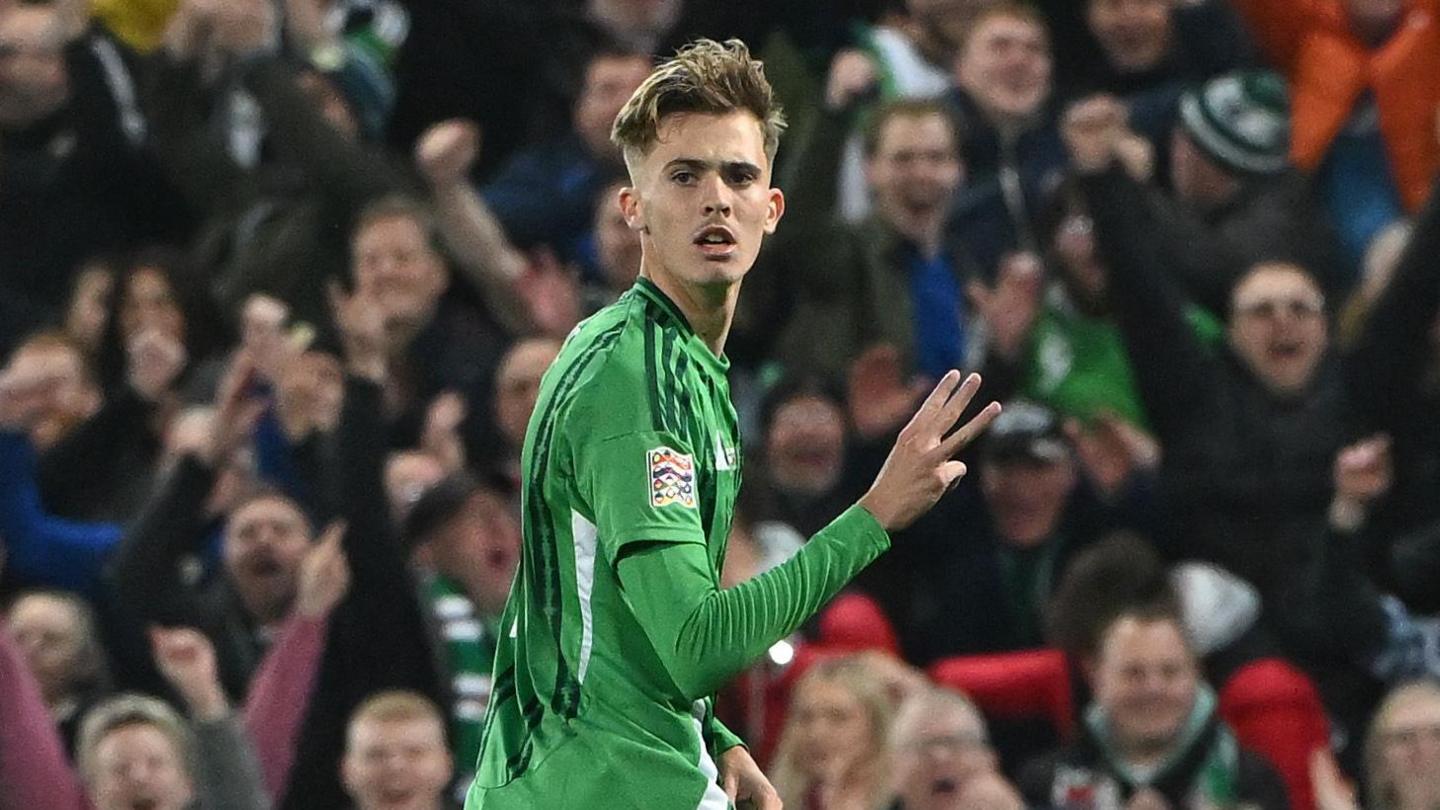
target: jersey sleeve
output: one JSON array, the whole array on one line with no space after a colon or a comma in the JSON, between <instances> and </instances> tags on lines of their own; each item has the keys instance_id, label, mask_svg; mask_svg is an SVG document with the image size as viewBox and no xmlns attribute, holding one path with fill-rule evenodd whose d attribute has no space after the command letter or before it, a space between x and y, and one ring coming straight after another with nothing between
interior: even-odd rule
<instances>
[{"instance_id":1,"label":"jersey sleeve","mask_svg":"<svg viewBox=\"0 0 1440 810\"><path fill-rule=\"evenodd\" d=\"M678 437L664 431L635 431L580 443L575 452L574 477L582 500L591 506L601 548L613 565L626 545L638 542L687 543L706 544L706 535L702 524L697 482L698 470L692 449Z\"/></svg>"}]
</instances>

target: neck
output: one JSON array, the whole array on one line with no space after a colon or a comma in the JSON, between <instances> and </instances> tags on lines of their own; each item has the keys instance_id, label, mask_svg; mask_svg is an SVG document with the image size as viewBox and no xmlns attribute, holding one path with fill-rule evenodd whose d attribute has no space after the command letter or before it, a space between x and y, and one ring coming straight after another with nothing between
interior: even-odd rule
<instances>
[{"instance_id":1,"label":"neck","mask_svg":"<svg viewBox=\"0 0 1440 810\"><path fill-rule=\"evenodd\" d=\"M925 258L934 258L940 254L943 242L944 224L943 216L930 214L914 216L899 214L885 217L891 227L904 238L912 242Z\"/></svg>"},{"instance_id":2,"label":"neck","mask_svg":"<svg viewBox=\"0 0 1440 810\"><path fill-rule=\"evenodd\" d=\"M642 258L641 277L647 278L675 304L692 329L717 357L723 354L725 342L732 323L740 286L739 282L727 284L703 285L688 284L663 271L656 272L647 259Z\"/></svg>"}]
</instances>

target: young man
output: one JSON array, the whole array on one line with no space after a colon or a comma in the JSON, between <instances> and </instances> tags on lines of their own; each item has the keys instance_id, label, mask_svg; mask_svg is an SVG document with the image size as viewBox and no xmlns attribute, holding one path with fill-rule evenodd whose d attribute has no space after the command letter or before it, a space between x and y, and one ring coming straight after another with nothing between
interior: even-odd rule
<instances>
[{"instance_id":1,"label":"young man","mask_svg":"<svg viewBox=\"0 0 1440 810\"><path fill-rule=\"evenodd\" d=\"M765 649L794 630L889 544L888 535L929 509L966 468L950 458L999 412L996 404L947 436L978 387L980 379L949 372L907 426L871 490L788 562L731 590L717 586L739 480L738 434L723 352L741 282L784 210L783 194L771 186L771 165L783 122L761 68L742 43L700 41L654 71L621 111L612 134L625 156L632 183L618 198L628 224L642 235L642 276L630 293L578 327L545 377L523 451L523 544L520 568L500 626L507 633L497 652L491 700L468 810L543 807L727 808L734 799L778 809L778 797L738 739L715 720L709 696Z\"/></svg>"}]
</instances>

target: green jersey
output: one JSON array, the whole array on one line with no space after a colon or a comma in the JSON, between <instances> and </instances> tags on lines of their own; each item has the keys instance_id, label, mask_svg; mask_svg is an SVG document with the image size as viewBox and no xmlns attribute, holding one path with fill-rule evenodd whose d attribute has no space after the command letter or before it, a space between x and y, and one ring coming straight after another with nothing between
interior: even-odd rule
<instances>
[{"instance_id":1,"label":"green jersey","mask_svg":"<svg viewBox=\"0 0 1440 810\"><path fill-rule=\"evenodd\" d=\"M740 480L739 436L726 378L728 362L710 351L659 288L643 278L616 303L587 320L570 336L542 383L522 453L523 552L505 612L475 780L466 809L630 807L723 810L730 804L717 783L716 756L740 742L714 719L711 694L775 640L791 632L889 543L876 521L857 507L817 536L813 551L737 589L719 591L719 573Z\"/></svg>"}]
</instances>

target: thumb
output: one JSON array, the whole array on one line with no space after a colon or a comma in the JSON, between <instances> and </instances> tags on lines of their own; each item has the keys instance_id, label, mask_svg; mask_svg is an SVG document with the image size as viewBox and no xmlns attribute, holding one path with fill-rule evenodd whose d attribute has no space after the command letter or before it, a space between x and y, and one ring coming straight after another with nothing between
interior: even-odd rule
<instances>
[{"instance_id":1,"label":"thumb","mask_svg":"<svg viewBox=\"0 0 1440 810\"><path fill-rule=\"evenodd\" d=\"M724 774L723 779L723 788L728 798L733 802L738 798L739 781L739 777L732 769Z\"/></svg>"}]
</instances>

